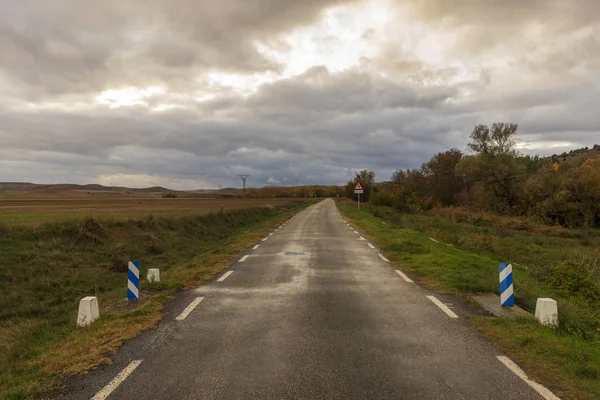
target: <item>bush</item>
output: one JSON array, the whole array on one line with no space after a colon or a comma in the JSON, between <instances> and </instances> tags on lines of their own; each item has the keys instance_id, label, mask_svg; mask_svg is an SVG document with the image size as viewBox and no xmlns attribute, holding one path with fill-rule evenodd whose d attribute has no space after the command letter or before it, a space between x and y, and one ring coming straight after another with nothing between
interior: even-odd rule
<instances>
[{"instance_id":1,"label":"bush","mask_svg":"<svg viewBox=\"0 0 600 400\"><path fill-rule=\"evenodd\" d=\"M550 272L548 280L551 286L561 295L567 297L579 297L589 301L595 302L600 300L600 289L595 283L588 265L580 262L568 261L550 268Z\"/></svg>"},{"instance_id":2,"label":"bush","mask_svg":"<svg viewBox=\"0 0 600 400\"><path fill-rule=\"evenodd\" d=\"M162 198L177 198L178 196L174 193L166 193L162 195Z\"/></svg>"}]
</instances>

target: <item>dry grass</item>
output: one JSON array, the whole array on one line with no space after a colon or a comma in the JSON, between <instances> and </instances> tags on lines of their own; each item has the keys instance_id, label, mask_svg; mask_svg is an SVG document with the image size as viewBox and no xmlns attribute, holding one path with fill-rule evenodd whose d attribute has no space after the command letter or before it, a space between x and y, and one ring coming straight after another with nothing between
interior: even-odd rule
<instances>
[{"instance_id":1,"label":"dry grass","mask_svg":"<svg viewBox=\"0 0 600 400\"><path fill-rule=\"evenodd\" d=\"M91 198L70 199L62 198L42 199L36 198L16 199L0 198L0 224L9 225L38 225L43 223L69 221L89 217L101 220L126 220L132 218L138 218L150 214L157 216L168 217L183 216L193 214L202 215L223 210L225 212L247 208L276 206L288 203L291 199L279 198L239 199L237 198L219 199L179 198L174 199L152 198Z\"/></svg>"},{"instance_id":2,"label":"dry grass","mask_svg":"<svg viewBox=\"0 0 600 400\"><path fill-rule=\"evenodd\" d=\"M581 232L560 226L551 226L545 225L534 219L526 217L503 216L484 211L477 211L462 207L441 207L430 210L427 214L434 217L446 218L458 223L468 223L477 226L492 226L502 229L518 231L525 231L546 236L567 237L584 237Z\"/></svg>"}]
</instances>

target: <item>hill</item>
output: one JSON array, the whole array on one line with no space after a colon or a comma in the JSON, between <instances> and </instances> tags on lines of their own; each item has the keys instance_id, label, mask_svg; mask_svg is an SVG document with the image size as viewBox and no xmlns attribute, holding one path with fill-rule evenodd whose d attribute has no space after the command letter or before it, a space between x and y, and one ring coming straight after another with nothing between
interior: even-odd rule
<instances>
[{"instance_id":1,"label":"hill","mask_svg":"<svg viewBox=\"0 0 600 400\"><path fill-rule=\"evenodd\" d=\"M132 188L117 186L106 186L98 184L87 184L83 185L73 184L37 184L25 182L0 182L0 195L7 196L21 196L25 197L32 196L74 196L78 197L86 195L116 195L131 196L131 195L167 193L176 191L166 188L158 186L146 188Z\"/></svg>"}]
</instances>

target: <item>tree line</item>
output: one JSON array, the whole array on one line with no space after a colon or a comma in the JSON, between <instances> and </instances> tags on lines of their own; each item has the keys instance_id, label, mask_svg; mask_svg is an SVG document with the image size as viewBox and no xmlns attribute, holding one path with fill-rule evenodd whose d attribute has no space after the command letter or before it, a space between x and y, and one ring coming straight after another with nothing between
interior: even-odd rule
<instances>
[{"instance_id":1,"label":"tree line","mask_svg":"<svg viewBox=\"0 0 600 400\"><path fill-rule=\"evenodd\" d=\"M435 207L457 206L515 216L530 216L551 224L559 224L571 227L600 227L600 145L595 145L592 150L597 154L589 157L580 157L589 153L587 148L549 157L523 155L516 149L517 123L495 123L490 126L477 125L470 135L469 154L454 148L436 154L418 169L397 170L391 177L391 181L378 184L374 184L374 172L362 171L346 185L346 194L351 195L350 188L358 179L369 191L364 200L370 199L373 204L391 206L406 212L425 211Z\"/></svg>"}]
</instances>

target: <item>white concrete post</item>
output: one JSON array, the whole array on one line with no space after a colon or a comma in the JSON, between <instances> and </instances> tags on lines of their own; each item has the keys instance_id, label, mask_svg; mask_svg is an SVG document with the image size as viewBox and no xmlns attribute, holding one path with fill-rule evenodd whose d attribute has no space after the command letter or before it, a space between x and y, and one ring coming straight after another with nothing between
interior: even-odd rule
<instances>
[{"instance_id":1,"label":"white concrete post","mask_svg":"<svg viewBox=\"0 0 600 400\"><path fill-rule=\"evenodd\" d=\"M549 325L558 326L558 316L557 303L555 300L548 298L538 298L537 300L535 313L536 319L544 325Z\"/></svg>"},{"instance_id":2,"label":"white concrete post","mask_svg":"<svg viewBox=\"0 0 600 400\"><path fill-rule=\"evenodd\" d=\"M156 282L160 282L160 274L159 269L148 269L147 278L150 283Z\"/></svg>"},{"instance_id":3,"label":"white concrete post","mask_svg":"<svg viewBox=\"0 0 600 400\"><path fill-rule=\"evenodd\" d=\"M97 297L89 296L80 300L77 321L77 325L80 327L84 327L88 326L94 322L95 320L99 318L99 309Z\"/></svg>"}]
</instances>

